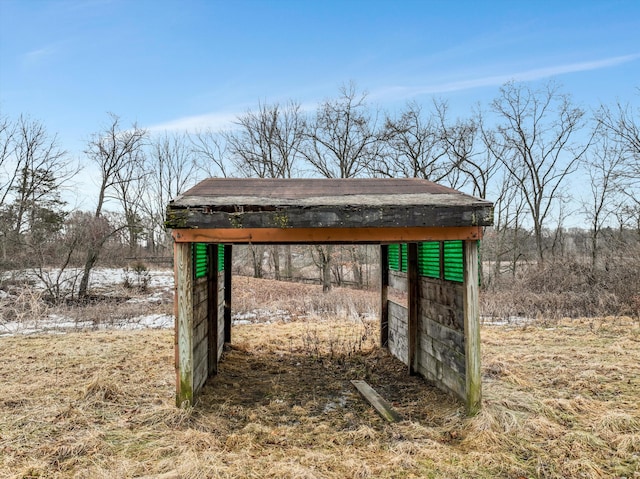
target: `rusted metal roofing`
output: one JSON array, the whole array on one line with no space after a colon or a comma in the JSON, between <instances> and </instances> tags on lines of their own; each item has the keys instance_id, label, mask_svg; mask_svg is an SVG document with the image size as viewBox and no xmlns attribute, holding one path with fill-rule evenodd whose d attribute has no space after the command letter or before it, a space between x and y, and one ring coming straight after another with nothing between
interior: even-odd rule
<instances>
[{"instance_id":1,"label":"rusted metal roofing","mask_svg":"<svg viewBox=\"0 0 640 479\"><path fill-rule=\"evenodd\" d=\"M405 178L399 179L300 179L210 178L200 183L169 203L167 207L167 228L179 229L190 228L257 228L388 227L486 226L493 224L493 206L491 202L472 197L458 191L426 180Z\"/></svg>"}]
</instances>

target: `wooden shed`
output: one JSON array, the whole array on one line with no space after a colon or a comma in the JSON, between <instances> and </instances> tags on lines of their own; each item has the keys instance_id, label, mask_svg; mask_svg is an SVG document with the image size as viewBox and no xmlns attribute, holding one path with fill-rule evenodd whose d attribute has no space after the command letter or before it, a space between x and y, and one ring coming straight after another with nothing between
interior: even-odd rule
<instances>
[{"instance_id":1,"label":"wooden shed","mask_svg":"<svg viewBox=\"0 0 640 479\"><path fill-rule=\"evenodd\" d=\"M410 374L419 374L440 388L462 399L469 414L478 412L481 402L481 380L478 302L478 245L484 227L492 224L493 207L491 203L425 180L415 179L249 179L211 178L202 182L168 204L166 227L173 231L175 258L175 312L176 404L192 403L209 377L216 374L224 343L231 341L231 253L233 244L381 244L381 287L380 320L381 345L406 364ZM389 301L387 296L389 285L409 293L406 307ZM456 250L459 261L458 275L447 276L448 252Z\"/></svg>"}]
</instances>

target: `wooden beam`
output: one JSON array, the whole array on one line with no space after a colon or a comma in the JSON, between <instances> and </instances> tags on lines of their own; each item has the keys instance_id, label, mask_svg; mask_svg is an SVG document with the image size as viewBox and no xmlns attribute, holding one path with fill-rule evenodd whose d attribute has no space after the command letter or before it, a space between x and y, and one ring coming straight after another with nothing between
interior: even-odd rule
<instances>
[{"instance_id":1,"label":"wooden beam","mask_svg":"<svg viewBox=\"0 0 640 479\"><path fill-rule=\"evenodd\" d=\"M218 244L210 244L207 246L208 268L208 288L207 292L208 298L208 311L207 315L208 327L208 378L218 373L218 359L217 355L218 349L218 277Z\"/></svg>"},{"instance_id":2,"label":"wooden beam","mask_svg":"<svg viewBox=\"0 0 640 479\"><path fill-rule=\"evenodd\" d=\"M176 404L180 406L193 404L194 394L193 323L193 270L192 245L188 243L174 243L175 295L176 326L175 330L176 340Z\"/></svg>"},{"instance_id":3,"label":"wooden beam","mask_svg":"<svg viewBox=\"0 0 640 479\"><path fill-rule=\"evenodd\" d=\"M418 270L418 243L408 243L407 248L407 267L408 289L408 362L409 374L413 375L417 373L418 367L417 349L418 343L417 331L418 327L419 301L419 294L420 292Z\"/></svg>"},{"instance_id":4,"label":"wooden beam","mask_svg":"<svg viewBox=\"0 0 640 479\"><path fill-rule=\"evenodd\" d=\"M482 396L481 371L481 350L479 316L478 255L478 241L464 241L464 293L463 297L464 309L464 318L466 378L466 411L468 415L476 415L481 408Z\"/></svg>"},{"instance_id":5,"label":"wooden beam","mask_svg":"<svg viewBox=\"0 0 640 479\"><path fill-rule=\"evenodd\" d=\"M381 416L389 422L398 422L403 418L392 408L390 404L386 401L372 388L363 380L351 380L351 382L358 390L361 394L376 410Z\"/></svg>"},{"instance_id":6,"label":"wooden beam","mask_svg":"<svg viewBox=\"0 0 640 479\"><path fill-rule=\"evenodd\" d=\"M389 249L388 245L380 245L380 277L381 281L380 292L380 345L384 348L388 347L388 325L389 327L388 300L389 277L388 254Z\"/></svg>"},{"instance_id":7,"label":"wooden beam","mask_svg":"<svg viewBox=\"0 0 640 479\"><path fill-rule=\"evenodd\" d=\"M210 229L203 228L189 229L174 229L172 233L175 242L231 243L240 244L256 243L275 244L312 243L320 244L341 243L345 244L366 243L388 243L426 241L465 240L477 240L482 238L482 228L475 226L463 227L439 227L359 228L245 228Z\"/></svg>"},{"instance_id":8,"label":"wooden beam","mask_svg":"<svg viewBox=\"0 0 640 479\"><path fill-rule=\"evenodd\" d=\"M230 343L231 341L231 331L232 295L232 245L228 244L224 246L224 327L225 329L224 334L225 342Z\"/></svg>"}]
</instances>

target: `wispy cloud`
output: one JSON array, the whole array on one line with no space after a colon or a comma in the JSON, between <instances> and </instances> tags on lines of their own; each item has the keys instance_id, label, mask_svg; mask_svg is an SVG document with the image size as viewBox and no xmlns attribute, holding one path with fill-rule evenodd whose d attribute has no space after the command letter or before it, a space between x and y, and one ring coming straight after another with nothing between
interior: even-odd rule
<instances>
[{"instance_id":1,"label":"wispy cloud","mask_svg":"<svg viewBox=\"0 0 640 479\"><path fill-rule=\"evenodd\" d=\"M59 48L58 44L51 44L39 49L33 50L24 54L22 59L24 65L29 66L33 66L41 63L54 55L58 52Z\"/></svg>"},{"instance_id":2,"label":"wispy cloud","mask_svg":"<svg viewBox=\"0 0 640 479\"><path fill-rule=\"evenodd\" d=\"M640 59L640 53L631 55L612 57L599 60L551 66L519 72L475 78L464 80L428 85L405 87L407 86L393 86L385 88L380 88L370 91L369 99L380 101L396 100L420 95L439 94L492 86L500 86L510 81L532 81L564 74L602 69L612 67ZM156 124L146 127L151 132L174 131L178 132L187 131L192 132L209 128L213 130L224 130L236 128L234 121L246 111L246 105L234 111L217 112L184 117ZM317 106L317 102L308 101L300 105L303 111L313 111Z\"/></svg>"},{"instance_id":3,"label":"wispy cloud","mask_svg":"<svg viewBox=\"0 0 640 479\"><path fill-rule=\"evenodd\" d=\"M435 94L452 92L490 86L499 86L510 81L532 81L564 74L596 70L612 67L640 59L640 53L591 61L566 64L540 68L525 71L443 83L413 87L407 87L399 86L380 89L372 93L371 97L379 99L393 97L403 97L427 94Z\"/></svg>"},{"instance_id":4,"label":"wispy cloud","mask_svg":"<svg viewBox=\"0 0 640 479\"><path fill-rule=\"evenodd\" d=\"M188 116L160 123L145 127L150 133L163 132L193 132L206 129L219 130L231 130L237 128L235 121L249 110L245 107L238 106L236 110ZM312 111L317 107L317 103L309 102L300 104L301 112ZM258 108L256 103L255 108Z\"/></svg>"},{"instance_id":5,"label":"wispy cloud","mask_svg":"<svg viewBox=\"0 0 640 479\"><path fill-rule=\"evenodd\" d=\"M192 132L209 128L215 130L228 129L233 126L232 122L237 119L238 113L222 112L220 113L213 113L198 115L184 117L153 125L146 127L147 131L154 132L171 131L180 132L187 131Z\"/></svg>"}]
</instances>

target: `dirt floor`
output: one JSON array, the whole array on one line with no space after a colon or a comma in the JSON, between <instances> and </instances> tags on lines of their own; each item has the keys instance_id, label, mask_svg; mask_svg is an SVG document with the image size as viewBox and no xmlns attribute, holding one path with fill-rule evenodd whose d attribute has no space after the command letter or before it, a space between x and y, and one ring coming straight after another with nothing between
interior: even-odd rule
<instances>
[{"instance_id":1,"label":"dirt floor","mask_svg":"<svg viewBox=\"0 0 640 479\"><path fill-rule=\"evenodd\" d=\"M209 382L194 408L179 409L174 406L173 332L169 330L109 331L5 337L0 342L0 478L118 478L141 477L190 478L604 478L640 478L640 323L629 318L567 320L514 326L486 326L482 328L484 402L482 412L474 418L465 417L462 405L417 377L408 376L406 367L377 347L377 322L361 318L308 315L279 320L269 315L250 324L236 325L218 375ZM403 421L389 425L363 400L349 381L364 378L401 414ZM270 283L250 284L255 292Z\"/></svg>"}]
</instances>

